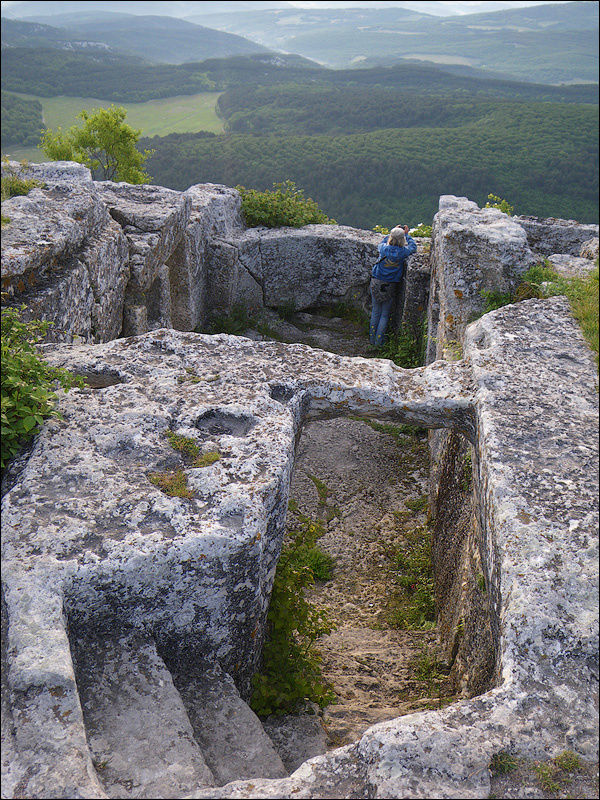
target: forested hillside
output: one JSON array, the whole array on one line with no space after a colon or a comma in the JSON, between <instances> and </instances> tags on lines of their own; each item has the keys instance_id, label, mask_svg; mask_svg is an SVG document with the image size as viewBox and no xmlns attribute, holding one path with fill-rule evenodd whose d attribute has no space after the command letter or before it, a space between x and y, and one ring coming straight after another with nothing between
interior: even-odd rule
<instances>
[{"instance_id":1,"label":"forested hillside","mask_svg":"<svg viewBox=\"0 0 600 800\"><path fill-rule=\"evenodd\" d=\"M235 135L218 136L186 134L143 140L141 145L157 150L146 166L156 182L180 190L195 182L213 182L264 189L276 181L293 180L318 202L325 212L341 223L369 228L377 224L397 224L401 218L409 224L432 220L440 194L464 195L483 203L490 192L510 199L518 213L569 217L589 222L598 221L598 108L557 104L512 104L499 105L485 116L460 126L395 128L350 135Z\"/></svg>"},{"instance_id":2,"label":"forested hillside","mask_svg":"<svg viewBox=\"0 0 600 800\"><path fill-rule=\"evenodd\" d=\"M14 144L26 146L34 146L38 144L43 125L42 116L42 105L36 101L27 101L3 91L1 95L2 135L2 147Z\"/></svg>"},{"instance_id":3,"label":"forested hillside","mask_svg":"<svg viewBox=\"0 0 600 800\"><path fill-rule=\"evenodd\" d=\"M146 16L113 13L98 15L89 21L84 17L62 15L63 27L56 27L52 24L39 24L26 21L2 20L2 44L11 46L50 47L72 50L92 50L107 49L128 55L138 56L149 62L164 62L174 64L201 60L212 57L227 57L232 55L265 52L266 48L240 36L208 28L179 19L166 16Z\"/></svg>"},{"instance_id":4,"label":"forested hillside","mask_svg":"<svg viewBox=\"0 0 600 800\"><path fill-rule=\"evenodd\" d=\"M339 86L390 87L400 94L407 91L438 96L457 93L467 96L494 97L513 99L545 100L559 102L598 102L597 85L556 86L486 78L456 73L453 68L413 63L403 63L388 67L374 67L369 69L331 70L295 55L265 54L206 60L177 65L148 65L132 57L127 58L111 52L98 54L73 53L47 48L16 47L3 48L2 89L43 96L91 96L113 101L136 102L175 95L194 94L211 88L220 90L240 86L252 91L256 86L290 85L294 84Z\"/></svg>"}]
</instances>

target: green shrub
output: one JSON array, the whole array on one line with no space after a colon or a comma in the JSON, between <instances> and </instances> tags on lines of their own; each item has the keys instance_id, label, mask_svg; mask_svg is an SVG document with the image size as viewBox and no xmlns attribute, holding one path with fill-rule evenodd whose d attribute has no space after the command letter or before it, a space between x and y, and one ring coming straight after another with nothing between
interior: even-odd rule
<instances>
[{"instance_id":1,"label":"green shrub","mask_svg":"<svg viewBox=\"0 0 600 800\"><path fill-rule=\"evenodd\" d=\"M420 341L409 328L402 326L398 329L394 330L387 334L383 346L377 350L377 358L387 358L391 360L397 365L403 368L410 369L423 365L424 355L425 338L423 336Z\"/></svg>"},{"instance_id":2,"label":"green shrub","mask_svg":"<svg viewBox=\"0 0 600 800\"><path fill-rule=\"evenodd\" d=\"M507 201L493 194L488 194L488 199L484 207L487 208L495 208L500 210L509 216L512 216L514 213L514 207Z\"/></svg>"},{"instance_id":3,"label":"green shrub","mask_svg":"<svg viewBox=\"0 0 600 800\"><path fill-rule=\"evenodd\" d=\"M302 515L300 524L290 532L288 543L283 547L276 571L267 621L266 639L264 644L262 670L252 677L253 692L250 704L254 711L261 716L294 712L304 701L312 701L323 707L335 699L332 688L323 678L320 665L322 659L314 646L317 639L333 630L324 611L318 610L305 599L305 590L314 584L319 575L330 575L331 566L324 553L317 555L316 540L323 528Z\"/></svg>"},{"instance_id":4,"label":"green shrub","mask_svg":"<svg viewBox=\"0 0 600 800\"><path fill-rule=\"evenodd\" d=\"M416 629L433 627L435 622L435 603L433 569L431 559L431 535L428 526L423 526L415 530L404 548L397 553L395 582L397 587L396 596L389 617L390 624L397 627Z\"/></svg>"},{"instance_id":5,"label":"green shrub","mask_svg":"<svg viewBox=\"0 0 600 800\"><path fill-rule=\"evenodd\" d=\"M334 220L329 218L311 198L305 198L303 190L297 188L293 181L288 180L282 183L273 183L273 189L262 192L240 186L236 187L242 197L242 209L246 224L250 227L264 226L271 228L287 226L292 227L300 227L310 224L336 224Z\"/></svg>"},{"instance_id":6,"label":"green shrub","mask_svg":"<svg viewBox=\"0 0 600 800\"><path fill-rule=\"evenodd\" d=\"M9 174L1 177L1 200L3 201L15 196L25 196L35 187L41 186L41 183L32 179L28 180L22 178L15 174Z\"/></svg>"},{"instance_id":7,"label":"green shrub","mask_svg":"<svg viewBox=\"0 0 600 800\"><path fill-rule=\"evenodd\" d=\"M432 226L421 223L409 232L414 237L427 237L431 238L432 234Z\"/></svg>"},{"instance_id":8,"label":"green shrub","mask_svg":"<svg viewBox=\"0 0 600 800\"><path fill-rule=\"evenodd\" d=\"M484 309L482 314L495 310L510 304L513 302L513 297L510 293L502 292L498 290L489 290L491 291L481 290L481 295L485 301Z\"/></svg>"},{"instance_id":9,"label":"green shrub","mask_svg":"<svg viewBox=\"0 0 600 800\"><path fill-rule=\"evenodd\" d=\"M507 751L503 750L496 753L492 756L489 766L492 776L496 776L509 773L518 768L518 760L511 754Z\"/></svg>"},{"instance_id":10,"label":"green shrub","mask_svg":"<svg viewBox=\"0 0 600 800\"><path fill-rule=\"evenodd\" d=\"M67 390L75 386L84 387L83 379L76 377L66 370L52 367L46 363L36 350L35 344L43 339L51 323L35 321L23 322L21 318L22 309L8 308L1 311L1 354L2 358L1 377L2 396L1 401L1 465L3 469L9 459L16 455L24 444L33 437L46 418L60 416L54 407L57 396L54 390L58 385Z\"/></svg>"}]
</instances>

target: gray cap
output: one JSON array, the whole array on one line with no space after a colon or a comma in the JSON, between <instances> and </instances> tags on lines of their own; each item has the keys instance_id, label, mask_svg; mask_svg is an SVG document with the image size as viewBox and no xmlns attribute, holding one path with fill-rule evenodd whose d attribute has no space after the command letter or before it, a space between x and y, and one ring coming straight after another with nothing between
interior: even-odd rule
<instances>
[{"instance_id":1,"label":"gray cap","mask_svg":"<svg viewBox=\"0 0 600 800\"><path fill-rule=\"evenodd\" d=\"M400 239L400 238L405 236L405 232L403 228L399 226L396 226L390 230L390 236L396 239Z\"/></svg>"}]
</instances>

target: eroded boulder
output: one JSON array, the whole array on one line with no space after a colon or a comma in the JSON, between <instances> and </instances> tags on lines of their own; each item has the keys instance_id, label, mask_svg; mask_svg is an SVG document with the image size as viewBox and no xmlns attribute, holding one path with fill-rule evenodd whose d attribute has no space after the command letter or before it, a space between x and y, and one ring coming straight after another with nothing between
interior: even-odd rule
<instances>
[{"instance_id":1,"label":"eroded boulder","mask_svg":"<svg viewBox=\"0 0 600 800\"><path fill-rule=\"evenodd\" d=\"M122 327L123 289L130 277L125 236L111 219L87 168L68 162L21 166L11 161L2 167L3 172L12 171L27 179L33 179L41 184L26 195L9 198L3 205L3 211L11 221L3 227L2 244L2 287L12 303L27 306L23 319L44 319L53 323L47 338L56 341L72 341L74 336L93 341L106 341L119 335Z\"/></svg>"}]
</instances>

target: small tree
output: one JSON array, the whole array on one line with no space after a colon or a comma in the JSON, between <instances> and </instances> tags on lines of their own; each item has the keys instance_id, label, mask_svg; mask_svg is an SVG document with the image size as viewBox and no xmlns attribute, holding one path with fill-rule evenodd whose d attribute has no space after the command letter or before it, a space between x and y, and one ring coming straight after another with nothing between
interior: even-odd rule
<instances>
[{"instance_id":1,"label":"small tree","mask_svg":"<svg viewBox=\"0 0 600 800\"><path fill-rule=\"evenodd\" d=\"M112 105L108 109L102 108L95 109L90 112L83 110L78 116L84 121L82 126L73 126L66 131L59 127L57 131L46 129L39 146L47 156L53 160L67 160L79 162L89 167L95 180L116 180L136 184L147 183L152 180L143 168L145 161L154 151L146 150L142 153L135 148L142 131L134 129L125 122L127 112L125 108Z\"/></svg>"}]
</instances>

